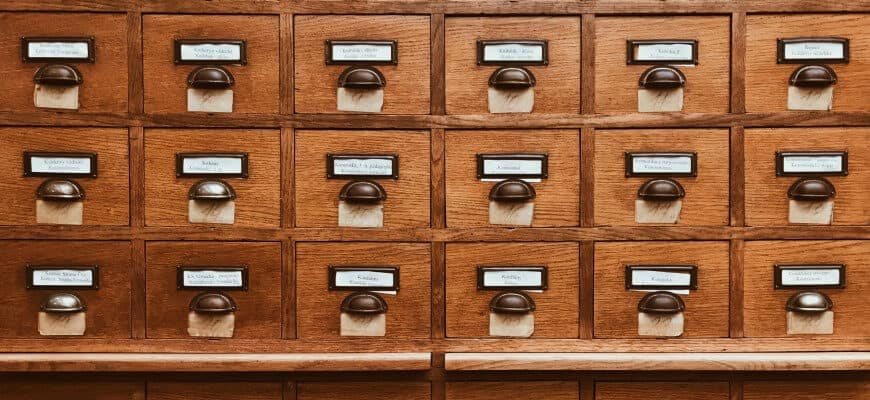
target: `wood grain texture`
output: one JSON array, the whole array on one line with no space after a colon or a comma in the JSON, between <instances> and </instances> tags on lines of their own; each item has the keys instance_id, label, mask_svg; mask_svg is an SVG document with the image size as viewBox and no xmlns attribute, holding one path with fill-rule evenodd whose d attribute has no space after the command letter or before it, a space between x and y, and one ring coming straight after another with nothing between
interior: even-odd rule
<instances>
[{"instance_id":1,"label":"wood grain texture","mask_svg":"<svg viewBox=\"0 0 870 400\"><path fill-rule=\"evenodd\" d=\"M328 266L384 266L399 267L400 287L396 295L382 295L388 306L386 317L386 339L430 338L431 289L430 278L431 249L428 243L396 243L370 244L345 242L341 243L297 243L296 252L297 302L297 334L300 339L340 339L340 303L351 291L329 291L328 286L329 277ZM349 342L360 338L343 338Z\"/></svg>"},{"instance_id":2,"label":"wood grain texture","mask_svg":"<svg viewBox=\"0 0 870 400\"><path fill-rule=\"evenodd\" d=\"M534 400L538 399L557 400L579 400L579 394L578 381L556 381L552 382L540 381L516 381L499 382L446 382L446 400L499 400L504 398L505 394L509 394L512 399L521 400Z\"/></svg>"},{"instance_id":3,"label":"wood grain texture","mask_svg":"<svg viewBox=\"0 0 870 400\"><path fill-rule=\"evenodd\" d=\"M746 208L745 181L746 172L745 163L746 144L745 137L745 130L743 126L737 125L731 127L729 153L730 157L729 180L730 204L730 226L745 226Z\"/></svg>"},{"instance_id":4,"label":"wood grain texture","mask_svg":"<svg viewBox=\"0 0 870 400\"><path fill-rule=\"evenodd\" d=\"M538 183L532 183L536 191L533 227L579 226L579 187L580 171L579 148L579 132L575 130L547 130L525 131L518 130L490 131L455 130L446 132L447 224L450 228L489 227L489 192L495 182L485 182L477 179L476 154L534 153L548 153L549 177Z\"/></svg>"},{"instance_id":5,"label":"wood grain texture","mask_svg":"<svg viewBox=\"0 0 870 400\"><path fill-rule=\"evenodd\" d=\"M398 382L380 381L376 382L303 382L298 384L297 400L354 400L363 398L369 400L393 400L397 399L408 400L430 400L430 382L410 382L406 381Z\"/></svg>"},{"instance_id":6,"label":"wood grain texture","mask_svg":"<svg viewBox=\"0 0 870 400\"><path fill-rule=\"evenodd\" d=\"M282 384L278 382L251 382L222 380L205 382L193 381L182 382L166 381L154 381L148 382L146 391L149 400L235 400L239 399L254 400L282 400Z\"/></svg>"},{"instance_id":7,"label":"wood grain texture","mask_svg":"<svg viewBox=\"0 0 870 400\"><path fill-rule=\"evenodd\" d=\"M724 129L686 129L595 130L595 224L599 226L622 225L632 226L641 225L635 222L635 203L639 187L650 178L642 177L625 177L625 152L697 152L697 177L678 177L674 179L684 187L686 194L682 201L682 208L677 225L727 225L729 220L729 132Z\"/></svg>"},{"instance_id":8,"label":"wood grain texture","mask_svg":"<svg viewBox=\"0 0 870 400\"><path fill-rule=\"evenodd\" d=\"M697 265L698 288L687 295L680 295L685 303L685 330L681 338L704 338L727 337L729 333L729 262L727 242L617 242L595 243L595 338L638 338L638 317L637 304L646 293L642 291L630 291L625 288L625 265Z\"/></svg>"},{"instance_id":9,"label":"wood grain texture","mask_svg":"<svg viewBox=\"0 0 870 400\"><path fill-rule=\"evenodd\" d=\"M201 291L176 289L176 266L248 266L249 287L247 291L229 291L225 292L236 302L234 339L280 338L282 317L281 298L281 249L279 243L205 242L146 242L146 276L147 338L188 338L187 325L190 300Z\"/></svg>"},{"instance_id":10,"label":"wood grain texture","mask_svg":"<svg viewBox=\"0 0 870 400\"><path fill-rule=\"evenodd\" d=\"M338 113L336 106L337 83L339 75L346 69L347 65L325 65L325 40L398 40L398 65L375 66L385 77L383 114L430 114L430 17L426 15L414 16L360 16L302 15L295 17L295 109L297 113Z\"/></svg>"},{"instance_id":11,"label":"wood grain texture","mask_svg":"<svg viewBox=\"0 0 870 400\"><path fill-rule=\"evenodd\" d=\"M0 381L0 390L3 394L5 400L59 399L92 400L131 400L144 398L144 384L137 382L115 382L92 379L84 381L53 382L49 385L44 381Z\"/></svg>"},{"instance_id":12,"label":"wood grain texture","mask_svg":"<svg viewBox=\"0 0 870 400\"><path fill-rule=\"evenodd\" d=\"M596 400L653 400L667 398L687 398L695 400L729 400L729 386L728 382L596 382Z\"/></svg>"},{"instance_id":13,"label":"wood grain texture","mask_svg":"<svg viewBox=\"0 0 870 400\"><path fill-rule=\"evenodd\" d=\"M145 113L184 113L187 109L187 76L197 65L174 65L174 39L232 39L245 40L247 47L247 65L229 65L223 66L236 78L232 88L234 97L232 114L259 113L279 113L279 16L220 15L202 16L180 15L155 15L143 16Z\"/></svg>"},{"instance_id":14,"label":"wood grain texture","mask_svg":"<svg viewBox=\"0 0 870 400\"><path fill-rule=\"evenodd\" d=\"M824 289L818 290L829 296L833 302L834 322L834 336L846 338L855 337L870 337L870 325L860 322L870 319L870 312L865 305L870 294L870 266L866 265L870 257L870 241L751 241L745 243L744 270L744 308L745 330L747 337L786 337L786 315L785 304L790 296L800 291L800 289L774 290L774 264L846 264L846 289Z\"/></svg>"},{"instance_id":15,"label":"wood grain texture","mask_svg":"<svg viewBox=\"0 0 870 400\"><path fill-rule=\"evenodd\" d=\"M537 305L534 314L535 326L532 338L577 338L579 315L579 247L577 243L447 243L446 254L447 338L489 338L489 302L498 291L486 290L477 290L477 266L527 266L546 265L548 274L548 288L540 293L528 292Z\"/></svg>"},{"instance_id":16,"label":"wood grain texture","mask_svg":"<svg viewBox=\"0 0 870 400\"><path fill-rule=\"evenodd\" d=\"M637 97L638 79L650 65L626 65L626 40L649 39L676 39L697 40L699 64L695 66L677 66L686 76L683 112L728 112L730 93L730 19L726 16L667 16L645 17L596 17L596 57L595 61L596 81L596 112L634 112L638 110Z\"/></svg>"},{"instance_id":17,"label":"wood grain texture","mask_svg":"<svg viewBox=\"0 0 870 400\"><path fill-rule=\"evenodd\" d=\"M80 152L97 154L97 178L72 178L83 187L85 195L83 202L83 225L129 225L129 178L128 133L127 129L103 128L21 128L1 127L0 132L0 170L5 171L0 176L0 189L4 194L0 200L3 211L0 215L0 225L36 225L36 189L48 178L40 177L24 177L23 164L23 151L54 152Z\"/></svg>"},{"instance_id":18,"label":"wood grain texture","mask_svg":"<svg viewBox=\"0 0 870 400\"><path fill-rule=\"evenodd\" d=\"M499 66L477 65L477 40L548 40L549 64L545 66L526 66L536 79L533 113L579 113L580 95L580 17L560 17L453 17L447 18L446 75L447 114L488 114L488 84L490 76Z\"/></svg>"},{"instance_id":19,"label":"wood grain texture","mask_svg":"<svg viewBox=\"0 0 870 400\"><path fill-rule=\"evenodd\" d=\"M279 131L273 130L238 129L214 130L182 129L148 129L145 133L145 221L147 226L192 226L188 221L188 190L204 178L176 177L176 154L191 152L234 153L248 153L248 178L223 178L236 192L234 227L279 227L281 211L281 154Z\"/></svg>"},{"instance_id":20,"label":"wood grain texture","mask_svg":"<svg viewBox=\"0 0 870 400\"><path fill-rule=\"evenodd\" d=\"M786 111L787 102L788 80L793 71L802 64L777 64L777 38L814 37L844 37L850 40L850 59L848 64L830 64L839 79L834 88L833 111L870 111L870 106L864 94L870 91L870 37L865 29L870 23L870 14L784 14L782 15L751 15L747 17L746 38L746 108L748 112L763 112Z\"/></svg>"},{"instance_id":21,"label":"wood grain texture","mask_svg":"<svg viewBox=\"0 0 870 400\"><path fill-rule=\"evenodd\" d=\"M798 382L790 381L744 381L743 400L807 400L818 399L841 400L866 400L870 393L870 381L809 381L805 380Z\"/></svg>"},{"instance_id":22,"label":"wood grain texture","mask_svg":"<svg viewBox=\"0 0 870 400\"><path fill-rule=\"evenodd\" d=\"M387 198L383 203L384 215L384 228L413 227L428 227L430 223L429 205L430 191L430 131L393 131L297 130L296 134L295 179L296 227L336 227L338 223L338 207L340 190L350 179L328 179L326 167L327 154L380 155L393 154L398 156L399 170L399 179L376 179L386 192Z\"/></svg>"}]
</instances>

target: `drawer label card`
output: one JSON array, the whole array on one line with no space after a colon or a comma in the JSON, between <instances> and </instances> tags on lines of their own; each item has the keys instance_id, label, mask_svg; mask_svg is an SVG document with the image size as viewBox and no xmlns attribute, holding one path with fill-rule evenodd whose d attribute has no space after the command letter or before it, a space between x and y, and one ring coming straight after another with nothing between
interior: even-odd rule
<instances>
[{"instance_id":1,"label":"drawer label card","mask_svg":"<svg viewBox=\"0 0 870 400\"><path fill-rule=\"evenodd\" d=\"M784 64L821 63L848 63L849 59L849 40L845 38L840 38L832 37L830 38L786 38L778 39L777 44L777 63Z\"/></svg>"},{"instance_id":2,"label":"drawer label card","mask_svg":"<svg viewBox=\"0 0 870 400\"><path fill-rule=\"evenodd\" d=\"M477 40L477 61L478 65L548 65L548 41L544 40Z\"/></svg>"},{"instance_id":3,"label":"drawer label card","mask_svg":"<svg viewBox=\"0 0 870 400\"><path fill-rule=\"evenodd\" d=\"M26 284L26 289L98 289L98 266L45 266L27 265L25 269L27 277Z\"/></svg>"},{"instance_id":4,"label":"drawer label card","mask_svg":"<svg viewBox=\"0 0 870 400\"><path fill-rule=\"evenodd\" d=\"M213 289L215 288L223 290L248 290L248 271L246 266L229 266L225 267L219 266L214 267L208 266L179 266L177 269L177 290L194 290Z\"/></svg>"},{"instance_id":5,"label":"drawer label card","mask_svg":"<svg viewBox=\"0 0 870 400\"><path fill-rule=\"evenodd\" d=\"M327 154L327 179L383 178L398 179L398 155L369 155Z\"/></svg>"},{"instance_id":6,"label":"drawer label card","mask_svg":"<svg viewBox=\"0 0 870 400\"><path fill-rule=\"evenodd\" d=\"M21 39L22 60L26 62L79 62L92 63L95 61L94 48L94 38L90 37L25 37Z\"/></svg>"},{"instance_id":7,"label":"drawer label card","mask_svg":"<svg viewBox=\"0 0 870 400\"><path fill-rule=\"evenodd\" d=\"M326 64L333 65L352 64L389 65L398 63L397 41L393 40L326 40Z\"/></svg>"},{"instance_id":8,"label":"drawer label card","mask_svg":"<svg viewBox=\"0 0 870 400\"><path fill-rule=\"evenodd\" d=\"M547 267L543 266L477 266L477 286L478 290L492 290L509 289L532 290L543 290L547 289L548 281Z\"/></svg>"},{"instance_id":9,"label":"drawer label card","mask_svg":"<svg viewBox=\"0 0 870 400\"><path fill-rule=\"evenodd\" d=\"M691 265L628 265L625 269L625 289L654 290L697 290L697 266Z\"/></svg>"},{"instance_id":10,"label":"drawer label card","mask_svg":"<svg viewBox=\"0 0 870 400\"><path fill-rule=\"evenodd\" d=\"M698 64L698 42L695 40L627 40L627 64Z\"/></svg>"},{"instance_id":11,"label":"drawer label card","mask_svg":"<svg viewBox=\"0 0 870 400\"><path fill-rule=\"evenodd\" d=\"M242 40L179 39L176 39L174 43L175 49L175 64L246 64L246 42Z\"/></svg>"},{"instance_id":12,"label":"drawer label card","mask_svg":"<svg viewBox=\"0 0 870 400\"><path fill-rule=\"evenodd\" d=\"M396 267L377 267L355 266L329 266L329 290L355 290L364 289L374 291L398 291L399 287L399 269Z\"/></svg>"},{"instance_id":13,"label":"drawer label card","mask_svg":"<svg viewBox=\"0 0 870 400\"><path fill-rule=\"evenodd\" d=\"M845 266L840 264L822 264L818 265L774 265L774 285L775 289L809 288L845 288Z\"/></svg>"},{"instance_id":14,"label":"drawer label card","mask_svg":"<svg viewBox=\"0 0 870 400\"><path fill-rule=\"evenodd\" d=\"M832 176L843 176L848 174L848 153L845 151L824 151L820 152L808 151L796 151L792 152L776 152L776 176L783 176L824 175Z\"/></svg>"},{"instance_id":15,"label":"drawer label card","mask_svg":"<svg viewBox=\"0 0 870 400\"><path fill-rule=\"evenodd\" d=\"M635 153L629 152L625 154L625 177L632 177L657 176L687 176L692 177L697 176L697 157L696 153L690 152Z\"/></svg>"},{"instance_id":16,"label":"drawer label card","mask_svg":"<svg viewBox=\"0 0 870 400\"><path fill-rule=\"evenodd\" d=\"M176 177L225 177L248 178L248 155L245 153L176 153Z\"/></svg>"},{"instance_id":17,"label":"drawer label card","mask_svg":"<svg viewBox=\"0 0 870 400\"><path fill-rule=\"evenodd\" d=\"M477 179L506 179L510 178L527 179L544 179L548 177L548 154L477 154Z\"/></svg>"},{"instance_id":18,"label":"drawer label card","mask_svg":"<svg viewBox=\"0 0 870 400\"><path fill-rule=\"evenodd\" d=\"M29 152L25 151L23 155L24 169L24 176L42 177L61 176L97 177L97 155L94 153L72 153L50 152Z\"/></svg>"}]
</instances>

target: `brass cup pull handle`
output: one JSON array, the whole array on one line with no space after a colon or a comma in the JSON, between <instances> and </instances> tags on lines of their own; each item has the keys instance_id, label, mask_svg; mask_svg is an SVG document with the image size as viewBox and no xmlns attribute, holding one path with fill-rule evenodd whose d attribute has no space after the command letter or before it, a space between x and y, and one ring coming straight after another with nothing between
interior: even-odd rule
<instances>
[{"instance_id":1,"label":"brass cup pull handle","mask_svg":"<svg viewBox=\"0 0 870 400\"><path fill-rule=\"evenodd\" d=\"M188 77L188 87L198 89L229 89L234 83L234 77L229 71L222 67L216 66L202 66L193 70Z\"/></svg>"},{"instance_id":2,"label":"brass cup pull handle","mask_svg":"<svg viewBox=\"0 0 870 400\"><path fill-rule=\"evenodd\" d=\"M793 86L800 87L804 87L817 88L830 86L836 84L838 79L834 70L827 66L821 65L805 65L797 68L792 74L789 79L789 83Z\"/></svg>"},{"instance_id":3,"label":"brass cup pull handle","mask_svg":"<svg viewBox=\"0 0 870 400\"><path fill-rule=\"evenodd\" d=\"M83 80L82 74L74 66L63 64L49 64L38 69L34 77L34 81L39 84L58 86L74 86L82 84Z\"/></svg>"},{"instance_id":4,"label":"brass cup pull handle","mask_svg":"<svg viewBox=\"0 0 870 400\"><path fill-rule=\"evenodd\" d=\"M382 73L377 68L366 66L353 66L344 70L339 77L338 82L339 87L351 89L374 90L383 88L387 83Z\"/></svg>"},{"instance_id":5,"label":"brass cup pull handle","mask_svg":"<svg viewBox=\"0 0 870 400\"><path fill-rule=\"evenodd\" d=\"M234 189L227 183L221 180L204 180L198 182L191 187L188 194L189 200L222 201L235 200L236 196Z\"/></svg>"},{"instance_id":6,"label":"brass cup pull handle","mask_svg":"<svg viewBox=\"0 0 870 400\"><path fill-rule=\"evenodd\" d=\"M807 291L794 294L788 300L786 306L787 311L806 313L819 313L831 310L833 306L832 300L826 295L822 293L811 291Z\"/></svg>"},{"instance_id":7,"label":"brass cup pull handle","mask_svg":"<svg viewBox=\"0 0 870 400\"><path fill-rule=\"evenodd\" d=\"M836 190L831 182L823 178L803 178L793 183L788 190L788 198L800 201L824 201L833 197L836 195Z\"/></svg>"},{"instance_id":8,"label":"brass cup pull handle","mask_svg":"<svg viewBox=\"0 0 870 400\"><path fill-rule=\"evenodd\" d=\"M344 298L340 306L340 310L345 313L358 314L379 314L386 313L388 308L386 301L380 296L374 293L366 292L354 292Z\"/></svg>"},{"instance_id":9,"label":"brass cup pull handle","mask_svg":"<svg viewBox=\"0 0 870 400\"><path fill-rule=\"evenodd\" d=\"M641 75L639 81L640 86L647 89L675 89L686 86L686 77L679 69L669 66L654 66L644 71Z\"/></svg>"},{"instance_id":10,"label":"brass cup pull handle","mask_svg":"<svg viewBox=\"0 0 870 400\"><path fill-rule=\"evenodd\" d=\"M536 196L536 191L532 185L520 179L508 179L495 184L490 191L489 196L489 200L497 202L512 202L516 203L521 202L527 202L533 200Z\"/></svg>"},{"instance_id":11,"label":"brass cup pull handle","mask_svg":"<svg viewBox=\"0 0 870 400\"><path fill-rule=\"evenodd\" d=\"M66 179L47 179L37 188L36 197L41 200L54 201L68 201L70 202L83 200L85 196L83 188L79 184L74 181Z\"/></svg>"},{"instance_id":12,"label":"brass cup pull handle","mask_svg":"<svg viewBox=\"0 0 870 400\"><path fill-rule=\"evenodd\" d=\"M644 313L667 314L676 314L685 310L685 304L680 296L666 291L658 291L654 292L650 292L643 297L638 304L638 311Z\"/></svg>"},{"instance_id":13,"label":"brass cup pull handle","mask_svg":"<svg viewBox=\"0 0 870 400\"><path fill-rule=\"evenodd\" d=\"M40 310L44 312L53 313L73 313L85 311L87 307L82 299L75 294L67 293L56 293L49 296L42 301L40 305Z\"/></svg>"},{"instance_id":14,"label":"brass cup pull handle","mask_svg":"<svg viewBox=\"0 0 870 400\"><path fill-rule=\"evenodd\" d=\"M524 89L533 87L536 83L536 80L532 72L525 68L519 67L502 67L493 72L489 79L489 85L498 89Z\"/></svg>"},{"instance_id":15,"label":"brass cup pull handle","mask_svg":"<svg viewBox=\"0 0 870 400\"><path fill-rule=\"evenodd\" d=\"M521 292L499 292L491 300L489 306L491 312L501 314L524 314L532 312L536 309L536 305L533 299L525 293Z\"/></svg>"},{"instance_id":16,"label":"brass cup pull handle","mask_svg":"<svg viewBox=\"0 0 870 400\"><path fill-rule=\"evenodd\" d=\"M194 297L191 301L189 306L190 310L199 313L207 313L214 314L234 312L237 308L235 301L227 295L222 293L208 292L203 292Z\"/></svg>"},{"instance_id":17,"label":"brass cup pull handle","mask_svg":"<svg viewBox=\"0 0 870 400\"><path fill-rule=\"evenodd\" d=\"M677 181L667 178L656 178L645 182L638 190L638 197L643 200L648 201L675 201L685 197L685 190Z\"/></svg>"},{"instance_id":18,"label":"brass cup pull handle","mask_svg":"<svg viewBox=\"0 0 870 400\"><path fill-rule=\"evenodd\" d=\"M339 194L339 200L354 204L374 204L386 200L386 192L382 186L375 182L371 181L351 181L342 188Z\"/></svg>"}]
</instances>

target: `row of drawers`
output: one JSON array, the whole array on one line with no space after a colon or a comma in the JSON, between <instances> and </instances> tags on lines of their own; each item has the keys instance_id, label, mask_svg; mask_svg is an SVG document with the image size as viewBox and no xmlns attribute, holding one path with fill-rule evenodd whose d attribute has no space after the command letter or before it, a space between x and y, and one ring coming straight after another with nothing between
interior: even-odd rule
<instances>
[{"instance_id":1,"label":"row of drawers","mask_svg":"<svg viewBox=\"0 0 870 400\"><path fill-rule=\"evenodd\" d=\"M142 22L144 109L146 113L182 113L190 110L243 113L279 113L283 86L292 85L296 113L326 113L364 111L392 114L430 114L430 66L432 45L430 16L373 16L303 15L294 17L292 32L279 29L279 16L145 15ZM581 32L580 17L447 17L444 38L446 112L450 114L481 114L504 111L505 105L493 106L487 91L502 84L493 73L503 65L519 67L532 76L521 79L534 81L532 113L579 113L581 94L581 37L594 34L594 65L594 91L596 113L644 112L638 91L642 73L652 66L663 66L673 50L677 54L671 65L684 80L682 106L676 111L721 113L730 111L731 53L731 22L729 16L671 16L640 17L604 16L595 19L594 32ZM747 18L745 68L746 111L773 112L796 109L788 104L791 74L804 63L830 68L836 80L832 111L870 111L863 93L870 89L870 34L864 29L870 22L867 14L791 14L787 15L751 15ZM0 69L4 74L0 111L34 111L34 75L48 60L21 61L27 51L21 37L92 37L91 62L71 61L81 80L77 110L84 112L128 112L128 76L128 25L124 14L50 13L0 13ZM239 58L235 61L212 61L232 79L229 110L213 104L191 109L187 92L195 65L186 65L173 40L243 40L245 48L232 48L224 58ZM339 82L344 71L363 66L357 88L384 82L382 105L377 110L350 100L351 105L339 107ZM396 46L368 47L374 55L348 55L329 61L328 40L395 41ZM792 53L794 59L778 62L778 39L835 37L848 42L824 43L817 49L812 41ZM478 56L478 40L544 40L544 47L493 46L511 55ZM676 48L666 43L638 56L626 40L686 40L691 48ZM292 46L292 66L282 59L281 46ZM293 82L282 81L281 70L292 70ZM528 112L524 106L507 107L508 112ZM190 55L201 65L205 56ZM651 61L629 61L648 57Z\"/></svg>"},{"instance_id":2,"label":"row of drawers","mask_svg":"<svg viewBox=\"0 0 870 400\"><path fill-rule=\"evenodd\" d=\"M145 288L146 338L229 337L243 339L282 338L281 325L295 320L298 339L313 340L369 335L391 339L417 339L430 337L431 304L445 304L447 338L527 337L536 338L577 338L582 298L594 298L594 334L597 339L665 337L702 338L728 337L730 300L729 243L725 241L669 242L595 242L593 266L594 296L582 295L580 251L578 243L448 243L446 247L445 300L432 298L432 251L429 243L299 242L290 261L276 242L145 242L145 284L134 282L130 241L2 241L0 267L2 301L11 306L0 308L0 338L66 337L123 338L131 337L131 293L131 285ZM865 303L870 294L869 241L748 241L742 254L744 331L746 337L785 337L808 333L796 331L792 314L811 310L786 310L798 293L809 293L830 303L824 314L833 331L809 333L844 338L870 337L870 313ZM667 334L645 332L644 314L669 312L658 308L638 313L648 298L662 295L683 305L677 314L681 331ZM196 308L203 300L230 303L232 320L230 334L195 334L193 318L221 310ZM52 300L81 302L86 309L60 315L67 320L45 320ZM78 315L85 332L49 331L54 328L69 328L71 316ZM353 331L362 322L380 326L381 332ZM497 329L510 321L532 332ZM782 273L783 266L813 268ZM506 304L495 300L507 295ZM295 308L282 306L295 301Z\"/></svg>"},{"instance_id":3,"label":"row of drawers","mask_svg":"<svg viewBox=\"0 0 870 400\"><path fill-rule=\"evenodd\" d=\"M293 153L282 152L282 138L279 130L227 129L146 129L144 135L144 217L147 226L190 226L191 222L229 222L242 227L278 227L281 219L282 186L293 186L295 197L282 200L294 203L296 227L379 226L342 222L343 203L352 204L344 195L350 182L374 182L385 197L375 204L383 227L426 227L430 225L431 140L429 131L299 130L283 141L292 141ZM604 129L594 131L594 221L597 226L667 225L698 226L729 225L729 168L739 168L742 160L729 160L729 129ZM479 227L499 225L527 225L537 227L578 226L581 192L580 132L576 130L448 130L444 141L447 227ZM129 175L129 142L127 129L105 128L9 128L0 128L0 185L2 189L0 225L30 225L39 222L39 194L50 179L72 180L83 194L80 221L46 220L50 223L77 223L85 225L129 225L129 186L141 178ZM833 187L831 223L838 225L870 225L870 207L865 200L870 183L870 128L775 128L745 130L744 147L746 223L751 226L779 226L802 222L789 215L797 202L789 194L796 182L819 175ZM493 196L498 185L517 171L532 171L510 160L492 175L479 164L481 156L503 157L516 154L537 156L538 179L525 179L534 197L519 204L530 205L526 219L494 219L493 204L508 204ZM235 195L232 221L191 219L191 189L204 181L226 183ZM685 191L674 219L642 219L641 188L651 181L662 179ZM840 151L839 173L824 173L810 165L803 175L779 171L777 153ZM694 157L694 162L659 174L627 176L629 171L644 172L625 160L630 154L675 152ZM328 162L330 155L351 155L355 158L390 156L392 169L344 167L377 174L362 178L336 173L342 165ZM244 154L246 167L220 165L237 159L205 160L220 164L216 167L193 165L193 172L219 172L204 178L178 166L178 154ZM79 166L63 162L66 153L94 154L86 169L97 176L73 176L68 172L83 171ZM56 153L37 163L25 152ZM283 177L291 169L295 180L282 183ZM227 173L245 171L245 177Z\"/></svg>"}]
</instances>

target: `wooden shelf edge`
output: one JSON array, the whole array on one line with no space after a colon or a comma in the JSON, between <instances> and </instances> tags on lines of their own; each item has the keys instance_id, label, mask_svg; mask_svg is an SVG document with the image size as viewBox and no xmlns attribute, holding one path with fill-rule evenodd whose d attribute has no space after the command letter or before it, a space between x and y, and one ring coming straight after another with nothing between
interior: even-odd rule
<instances>
[{"instance_id":1,"label":"wooden shelf edge","mask_svg":"<svg viewBox=\"0 0 870 400\"><path fill-rule=\"evenodd\" d=\"M870 352L797 352L793 353L446 353L445 358L446 371L645 371L672 371L676 370L709 371L863 371L870 370Z\"/></svg>"}]
</instances>

